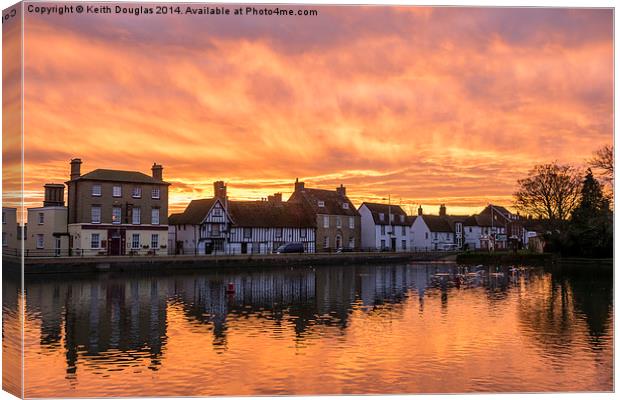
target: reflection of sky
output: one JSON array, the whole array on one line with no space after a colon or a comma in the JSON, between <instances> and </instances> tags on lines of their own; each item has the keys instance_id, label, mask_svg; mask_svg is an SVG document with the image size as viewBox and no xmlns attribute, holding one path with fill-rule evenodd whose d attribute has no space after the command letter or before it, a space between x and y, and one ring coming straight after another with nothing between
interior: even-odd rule
<instances>
[{"instance_id":1,"label":"reflection of sky","mask_svg":"<svg viewBox=\"0 0 620 400\"><path fill-rule=\"evenodd\" d=\"M319 16L302 18L256 17L221 17L92 15L43 17L26 15L26 189L31 201L40 201L42 183L67 180L69 158L81 156L85 172L100 167L148 171L154 160L164 165L166 179L172 182L171 211L179 210L192 198L211 195L211 182L216 179L228 180L233 198L261 198L277 190L289 194L296 176L311 185L332 188L343 182L356 203L388 195L405 205L446 203L453 212L471 211L491 201L508 204L517 178L536 162L556 160L579 163L596 148L612 141L612 10L373 7L318 7Z\"/></svg>"},{"instance_id":2,"label":"reflection of sky","mask_svg":"<svg viewBox=\"0 0 620 400\"><path fill-rule=\"evenodd\" d=\"M534 271L515 276L508 273L492 280L486 277L456 286L453 282L458 269L449 263L409 266L343 267L219 274L182 275L173 277L138 277L31 281L27 284L26 363L31 394L46 395L50 389L57 395L157 395L283 393L323 393L327 389L345 393L360 391L401 392L460 390L528 390L609 388L611 376L611 283L600 279L578 279ZM460 370L451 382L439 382L431 377L450 376ZM235 294L225 293L228 282L235 283ZM597 297L588 295L593 286L599 289ZM373 389L364 384L372 375ZM166 381L165 388L156 382Z\"/></svg>"}]
</instances>

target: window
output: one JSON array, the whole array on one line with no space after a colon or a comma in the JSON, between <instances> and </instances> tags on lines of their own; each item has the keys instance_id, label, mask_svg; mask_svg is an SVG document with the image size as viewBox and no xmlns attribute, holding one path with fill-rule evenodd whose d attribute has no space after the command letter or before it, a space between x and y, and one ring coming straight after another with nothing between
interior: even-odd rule
<instances>
[{"instance_id":1,"label":"window","mask_svg":"<svg viewBox=\"0 0 620 400\"><path fill-rule=\"evenodd\" d=\"M302 238L306 238L307 236L307 234L306 229L302 228L301 230L300 228L300 237Z\"/></svg>"},{"instance_id":2,"label":"window","mask_svg":"<svg viewBox=\"0 0 620 400\"><path fill-rule=\"evenodd\" d=\"M406 234L406 226L402 226L402 235L405 236Z\"/></svg>"},{"instance_id":3,"label":"window","mask_svg":"<svg viewBox=\"0 0 620 400\"><path fill-rule=\"evenodd\" d=\"M39 225L43 225L44 223L44 213L40 212L39 214L38 212L38 223Z\"/></svg>"},{"instance_id":4,"label":"window","mask_svg":"<svg viewBox=\"0 0 620 400\"><path fill-rule=\"evenodd\" d=\"M405 217L404 215L400 215L400 222L403 223L405 222Z\"/></svg>"},{"instance_id":5,"label":"window","mask_svg":"<svg viewBox=\"0 0 620 400\"><path fill-rule=\"evenodd\" d=\"M159 235L157 234L152 234L151 237L151 249L158 249L159 247Z\"/></svg>"},{"instance_id":6,"label":"window","mask_svg":"<svg viewBox=\"0 0 620 400\"><path fill-rule=\"evenodd\" d=\"M472 233L472 227L469 227L469 233Z\"/></svg>"},{"instance_id":7,"label":"window","mask_svg":"<svg viewBox=\"0 0 620 400\"><path fill-rule=\"evenodd\" d=\"M132 197L135 198L141 198L142 192L141 187L133 187L132 192Z\"/></svg>"},{"instance_id":8,"label":"window","mask_svg":"<svg viewBox=\"0 0 620 400\"><path fill-rule=\"evenodd\" d=\"M434 238L436 241L437 237L437 232L434 232Z\"/></svg>"},{"instance_id":9,"label":"window","mask_svg":"<svg viewBox=\"0 0 620 400\"><path fill-rule=\"evenodd\" d=\"M406 250L407 246L406 245L406 240L402 240L401 244L401 248L402 250Z\"/></svg>"},{"instance_id":10,"label":"window","mask_svg":"<svg viewBox=\"0 0 620 400\"><path fill-rule=\"evenodd\" d=\"M324 201L319 200L318 203L318 207L324 207L325 205Z\"/></svg>"},{"instance_id":11,"label":"window","mask_svg":"<svg viewBox=\"0 0 620 400\"><path fill-rule=\"evenodd\" d=\"M325 236L324 238L323 245L324 248L329 248L329 237Z\"/></svg>"},{"instance_id":12,"label":"window","mask_svg":"<svg viewBox=\"0 0 620 400\"><path fill-rule=\"evenodd\" d=\"M152 199L160 199L160 188L157 187L152 189Z\"/></svg>"},{"instance_id":13,"label":"window","mask_svg":"<svg viewBox=\"0 0 620 400\"><path fill-rule=\"evenodd\" d=\"M353 217L349 217L349 227L350 229L354 229L355 227L355 218Z\"/></svg>"},{"instance_id":14,"label":"window","mask_svg":"<svg viewBox=\"0 0 620 400\"><path fill-rule=\"evenodd\" d=\"M98 249L100 246L100 235L97 233L93 233L91 236L91 248L94 249Z\"/></svg>"},{"instance_id":15,"label":"window","mask_svg":"<svg viewBox=\"0 0 620 400\"><path fill-rule=\"evenodd\" d=\"M2 246L4 247L8 246L7 234L8 233L4 232L2 234Z\"/></svg>"},{"instance_id":16,"label":"window","mask_svg":"<svg viewBox=\"0 0 620 400\"><path fill-rule=\"evenodd\" d=\"M386 247L386 242L385 240L381 240L381 249L385 249Z\"/></svg>"},{"instance_id":17,"label":"window","mask_svg":"<svg viewBox=\"0 0 620 400\"><path fill-rule=\"evenodd\" d=\"M336 218L336 226L337 228L341 228L342 227L342 223L341 218L342 217L338 216Z\"/></svg>"},{"instance_id":18,"label":"window","mask_svg":"<svg viewBox=\"0 0 620 400\"><path fill-rule=\"evenodd\" d=\"M37 234L36 237L36 248L39 249L43 249L44 247L44 235L42 234Z\"/></svg>"},{"instance_id":19,"label":"window","mask_svg":"<svg viewBox=\"0 0 620 400\"><path fill-rule=\"evenodd\" d=\"M385 235L386 232L385 225L381 225L381 235Z\"/></svg>"},{"instance_id":20,"label":"window","mask_svg":"<svg viewBox=\"0 0 620 400\"><path fill-rule=\"evenodd\" d=\"M101 185L99 184L93 184L92 189L92 196L99 197L100 197L102 192Z\"/></svg>"},{"instance_id":21,"label":"window","mask_svg":"<svg viewBox=\"0 0 620 400\"><path fill-rule=\"evenodd\" d=\"M379 213L379 217L380 221L384 221L385 220L385 216L384 213Z\"/></svg>"},{"instance_id":22,"label":"window","mask_svg":"<svg viewBox=\"0 0 620 400\"><path fill-rule=\"evenodd\" d=\"M323 217L324 221L324 228L329 228L329 216L325 216Z\"/></svg>"},{"instance_id":23,"label":"window","mask_svg":"<svg viewBox=\"0 0 620 400\"><path fill-rule=\"evenodd\" d=\"M6 212L3 211L2 214L2 223L5 224L6 224Z\"/></svg>"},{"instance_id":24,"label":"window","mask_svg":"<svg viewBox=\"0 0 620 400\"><path fill-rule=\"evenodd\" d=\"M276 228L275 233L275 237L277 238L281 238L283 233L283 232L282 228Z\"/></svg>"},{"instance_id":25,"label":"window","mask_svg":"<svg viewBox=\"0 0 620 400\"><path fill-rule=\"evenodd\" d=\"M159 225L160 221L160 209L158 208L152 208L151 219L151 224L155 225Z\"/></svg>"},{"instance_id":26,"label":"window","mask_svg":"<svg viewBox=\"0 0 620 400\"><path fill-rule=\"evenodd\" d=\"M349 247L350 249L354 249L355 247L355 240L352 236L350 239L349 237Z\"/></svg>"},{"instance_id":27,"label":"window","mask_svg":"<svg viewBox=\"0 0 620 400\"><path fill-rule=\"evenodd\" d=\"M211 235L214 236L219 236L220 234L220 225L218 224L215 224L211 225Z\"/></svg>"},{"instance_id":28,"label":"window","mask_svg":"<svg viewBox=\"0 0 620 400\"><path fill-rule=\"evenodd\" d=\"M101 207L99 206L92 206L91 209L91 222L95 224L97 224L101 223Z\"/></svg>"},{"instance_id":29,"label":"window","mask_svg":"<svg viewBox=\"0 0 620 400\"><path fill-rule=\"evenodd\" d=\"M121 197L122 195L122 190L120 185L114 185L113 188L113 197Z\"/></svg>"},{"instance_id":30,"label":"window","mask_svg":"<svg viewBox=\"0 0 620 400\"><path fill-rule=\"evenodd\" d=\"M221 217L222 215L222 209L218 206L216 206L213 211L213 216L216 217Z\"/></svg>"},{"instance_id":31,"label":"window","mask_svg":"<svg viewBox=\"0 0 620 400\"><path fill-rule=\"evenodd\" d=\"M251 228L243 228L243 234L244 238L251 238L252 234L252 232Z\"/></svg>"},{"instance_id":32,"label":"window","mask_svg":"<svg viewBox=\"0 0 620 400\"><path fill-rule=\"evenodd\" d=\"M349 204L347 203L343 203L342 206L343 209L349 209Z\"/></svg>"},{"instance_id":33,"label":"window","mask_svg":"<svg viewBox=\"0 0 620 400\"><path fill-rule=\"evenodd\" d=\"M141 209L138 207L134 207L132 210L132 224L140 224L141 216Z\"/></svg>"},{"instance_id":34,"label":"window","mask_svg":"<svg viewBox=\"0 0 620 400\"><path fill-rule=\"evenodd\" d=\"M389 214L390 223L392 223L394 220L394 214Z\"/></svg>"},{"instance_id":35,"label":"window","mask_svg":"<svg viewBox=\"0 0 620 400\"><path fill-rule=\"evenodd\" d=\"M120 224L121 222L122 214L121 207L115 206L114 206L112 210L112 223L115 224Z\"/></svg>"},{"instance_id":36,"label":"window","mask_svg":"<svg viewBox=\"0 0 620 400\"><path fill-rule=\"evenodd\" d=\"M462 224L460 223L456 223L455 225L456 231L457 233L461 233L462 229Z\"/></svg>"},{"instance_id":37,"label":"window","mask_svg":"<svg viewBox=\"0 0 620 400\"><path fill-rule=\"evenodd\" d=\"M132 249L138 249L140 246L140 235L138 234L132 234L132 240L131 245Z\"/></svg>"},{"instance_id":38,"label":"window","mask_svg":"<svg viewBox=\"0 0 620 400\"><path fill-rule=\"evenodd\" d=\"M426 239L430 238L428 236L428 232L425 232L425 239Z\"/></svg>"}]
</instances>

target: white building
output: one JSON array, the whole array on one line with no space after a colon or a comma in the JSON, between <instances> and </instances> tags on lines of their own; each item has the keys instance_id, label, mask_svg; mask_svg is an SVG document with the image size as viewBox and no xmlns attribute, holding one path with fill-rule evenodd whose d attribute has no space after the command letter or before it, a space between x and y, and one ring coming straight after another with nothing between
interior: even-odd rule
<instances>
[{"instance_id":1,"label":"white building","mask_svg":"<svg viewBox=\"0 0 620 400\"><path fill-rule=\"evenodd\" d=\"M462 248L464 238L463 222L468 218L465 216L448 216L446 212L446 207L442 204L439 210L439 215L424 215L421 206L418 210L418 215L413 222L411 227L413 239L413 249L417 251L453 250Z\"/></svg>"},{"instance_id":2,"label":"white building","mask_svg":"<svg viewBox=\"0 0 620 400\"><path fill-rule=\"evenodd\" d=\"M18 245L18 240L17 209L10 207L2 207L2 248L4 253L17 256L22 249Z\"/></svg>"},{"instance_id":3,"label":"white building","mask_svg":"<svg viewBox=\"0 0 620 400\"><path fill-rule=\"evenodd\" d=\"M27 237L25 243L25 256L67 256L69 247L69 238L67 228L67 208L64 204L64 185L60 184L45 184L45 197L42 207L27 208L27 216L28 224Z\"/></svg>"},{"instance_id":4,"label":"white building","mask_svg":"<svg viewBox=\"0 0 620 400\"><path fill-rule=\"evenodd\" d=\"M523 233L523 229L521 225L519 216L508 211L505 207L490 204L479 214L467 218L463 223L465 243L470 250L483 249L487 250L492 249L504 249L508 248L509 240L522 241Z\"/></svg>"},{"instance_id":5,"label":"white building","mask_svg":"<svg viewBox=\"0 0 620 400\"><path fill-rule=\"evenodd\" d=\"M375 250L406 251L410 250L412 236L409 219L400 206L396 205L372 203L365 202L357 209L361 216L361 235L362 249L367 250Z\"/></svg>"}]
</instances>

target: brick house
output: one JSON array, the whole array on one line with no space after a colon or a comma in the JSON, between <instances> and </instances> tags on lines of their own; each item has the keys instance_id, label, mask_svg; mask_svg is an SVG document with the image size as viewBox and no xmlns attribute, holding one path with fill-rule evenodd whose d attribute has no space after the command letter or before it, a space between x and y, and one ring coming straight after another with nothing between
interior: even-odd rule
<instances>
[{"instance_id":1,"label":"brick house","mask_svg":"<svg viewBox=\"0 0 620 400\"><path fill-rule=\"evenodd\" d=\"M303 204L314 217L316 221L316 252L323 252L336 251L340 249L359 249L361 245L361 221L360 214L346 195L346 188L342 185L334 190L330 190L306 188L304 183L297 180L295 184L295 190L287 202Z\"/></svg>"},{"instance_id":2,"label":"brick house","mask_svg":"<svg viewBox=\"0 0 620 400\"><path fill-rule=\"evenodd\" d=\"M154 255L167 253L168 235L168 188L170 184L162 180L163 169L161 165L153 164L151 176L134 171L98 169L82 175L80 170L82 161L74 158L71 162L70 180L66 182L68 189L68 219L69 247L72 254L78 252L87 255L124 255L143 254Z\"/></svg>"}]
</instances>

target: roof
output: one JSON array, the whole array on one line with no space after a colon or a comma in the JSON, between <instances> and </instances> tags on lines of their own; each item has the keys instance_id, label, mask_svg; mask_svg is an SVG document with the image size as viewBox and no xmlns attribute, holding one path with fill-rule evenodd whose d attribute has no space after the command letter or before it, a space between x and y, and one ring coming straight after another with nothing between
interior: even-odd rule
<instances>
[{"instance_id":1,"label":"roof","mask_svg":"<svg viewBox=\"0 0 620 400\"><path fill-rule=\"evenodd\" d=\"M375 225L390 225L388 214L392 213L395 217L391 225L395 225L410 226L405 211L401 207L397 205L393 205L377 203L371 203L365 202L359 207L366 206L371 213ZM403 222L401 222L400 216L404 216ZM384 215L383 219L380 218L380 214Z\"/></svg>"},{"instance_id":2,"label":"roof","mask_svg":"<svg viewBox=\"0 0 620 400\"><path fill-rule=\"evenodd\" d=\"M146 174L140 172L134 171L113 170L107 169L97 169L69 181L70 182L81 180L115 181L116 182L144 183L153 184L164 184L169 185L169 183L158 180Z\"/></svg>"},{"instance_id":3,"label":"roof","mask_svg":"<svg viewBox=\"0 0 620 400\"><path fill-rule=\"evenodd\" d=\"M298 203L283 202L263 201L228 201L228 212L233 222L233 226L243 227L316 227L316 220L313 213L308 212L306 207Z\"/></svg>"},{"instance_id":4,"label":"roof","mask_svg":"<svg viewBox=\"0 0 620 400\"><path fill-rule=\"evenodd\" d=\"M316 214L338 215L353 216L359 216L360 214L346 195L342 195L335 190L331 190L304 188L293 193L289 199L289 202L305 202L312 210ZM325 206L321 207L318 206L318 201L323 201ZM342 208L344 203L348 203L348 208Z\"/></svg>"},{"instance_id":5,"label":"roof","mask_svg":"<svg viewBox=\"0 0 620 400\"><path fill-rule=\"evenodd\" d=\"M188 205L183 213L172 214L169 218L169 225L177 225L190 224L197 225L201 223L212 207L217 199L218 198L210 198L206 199L192 200Z\"/></svg>"},{"instance_id":6,"label":"roof","mask_svg":"<svg viewBox=\"0 0 620 400\"><path fill-rule=\"evenodd\" d=\"M498 224L502 225L508 222L514 221L508 216L514 215L504 207L495 205L489 205L477 215L474 215L465 219L463 225L466 226L475 226L490 227ZM498 215L503 218L499 219L497 217Z\"/></svg>"},{"instance_id":7,"label":"roof","mask_svg":"<svg viewBox=\"0 0 620 400\"><path fill-rule=\"evenodd\" d=\"M443 216L427 215L423 215L422 218L425 223L428 227L431 232L454 232L453 227L448 218Z\"/></svg>"}]
</instances>

